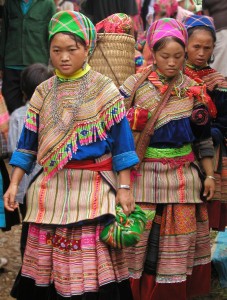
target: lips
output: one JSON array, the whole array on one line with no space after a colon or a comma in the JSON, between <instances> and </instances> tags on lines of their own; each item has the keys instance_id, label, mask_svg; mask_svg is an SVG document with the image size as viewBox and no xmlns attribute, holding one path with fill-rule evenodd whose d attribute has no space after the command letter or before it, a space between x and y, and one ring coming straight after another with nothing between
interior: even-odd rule
<instances>
[{"instance_id":1,"label":"lips","mask_svg":"<svg viewBox=\"0 0 227 300\"><path fill-rule=\"evenodd\" d=\"M205 60L203 59L198 59L196 61L199 63L203 63L201 64L205 63Z\"/></svg>"}]
</instances>

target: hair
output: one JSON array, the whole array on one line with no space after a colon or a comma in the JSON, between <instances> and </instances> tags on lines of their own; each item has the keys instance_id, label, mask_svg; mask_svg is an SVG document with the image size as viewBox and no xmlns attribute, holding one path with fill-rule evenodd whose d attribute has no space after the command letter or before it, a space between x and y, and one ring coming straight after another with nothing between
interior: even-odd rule
<instances>
[{"instance_id":1,"label":"hair","mask_svg":"<svg viewBox=\"0 0 227 300\"><path fill-rule=\"evenodd\" d=\"M87 47L86 42L80 37L77 35L73 33L69 32L57 32L60 33L70 36L76 43L77 48L78 47L78 43L85 47L86 49ZM55 35L53 35L50 40L49 43L50 46L51 42Z\"/></svg>"},{"instance_id":2,"label":"hair","mask_svg":"<svg viewBox=\"0 0 227 300\"><path fill-rule=\"evenodd\" d=\"M183 41L176 37L168 36L170 37L165 37L161 38L158 42L155 43L153 47L153 51L156 52L160 50L165 47L168 42L173 41L177 42L178 43L183 47L184 50L185 48L185 43L184 45Z\"/></svg>"},{"instance_id":3,"label":"hair","mask_svg":"<svg viewBox=\"0 0 227 300\"><path fill-rule=\"evenodd\" d=\"M211 35L213 39L214 44L216 41L216 35L215 31L210 28L211 27L205 26L197 26L189 28L187 32L188 32L188 38L190 38L190 36L195 32L193 31L200 30L204 30L208 32L210 32Z\"/></svg>"},{"instance_id":4,"label":"hair","mask_svg":"<svg viewBox=\"0 0 227 300\"><path fill-rule=\"evenodd\" d=\"M45 64L39 63L34 63L25 68L22 72L21 75L20 83L21 89L25 96L26 100L30 100L35 90L38 85L52 76L53 76L53 74L48 68Z\"/></svg>"}]
</instances>

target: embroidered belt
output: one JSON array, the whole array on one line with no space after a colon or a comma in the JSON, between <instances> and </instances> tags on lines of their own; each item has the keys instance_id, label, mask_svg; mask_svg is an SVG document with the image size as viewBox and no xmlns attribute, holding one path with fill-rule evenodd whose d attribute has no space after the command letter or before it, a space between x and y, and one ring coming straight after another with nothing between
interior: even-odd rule
<instances>
[{"instance_id":1,"label":"embroidered belt","mask_svg":"<svg viewBox=\"0 0 227 300\"><path fill-rule=\"evenodd\" d=\"M80 161L72 160L67 163L64 167L66 169L80 169L94 171L111 171L112 169L112 158L109 158L100 162L94 162L94 160L84 160Z\"/></svg>"},{"instance_id":2,"label":"embroidered belt","mask_svg":"<svg viewBox=\"0 0 227 300\"><path fill-rule=\"evenodd\" d=\"M187 155L189 155L192 151L192 149L191 144L187 144L182 147L178 148L158 148L148 147L145 154L145 158L153 158L151 159L160 158L170 158L181 157Z\"/></svg>"}]
</instances>

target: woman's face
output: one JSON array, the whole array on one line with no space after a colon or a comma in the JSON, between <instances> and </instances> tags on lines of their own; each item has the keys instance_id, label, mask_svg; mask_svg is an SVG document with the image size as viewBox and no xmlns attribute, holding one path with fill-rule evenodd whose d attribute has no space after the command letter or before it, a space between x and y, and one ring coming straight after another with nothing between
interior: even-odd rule
<instances>
[{"instance_id":1,"label":"woman's face","mask_svg":"<svg viewBox=\"0 0 227 300\"><path fill-rule=\"evenodd\" d=\"M165 44L165 46L155 52L153 52L154 58L154 62L157 66L157 67L162 74L167 77L173 77L178 74L180 69L182 69L185 56L185 51L183 47L178 42L171 40Z\"/></svg>"},{"instance_id":2,"label":"woman's face","mask_svg":"<svg viewBox=\"0 0 227 300\"><path fill-rule=\"evenodd\" d=\"M71 36L63 33L56 33L51 41L50 48L50 56L53 66L60 71L63 75L68 76L72 75L78 70L82 68L84 62L87 58L88 54L88 49L80 43L75 41Z\"/></svg>"},{"instance_id":3,"label":"woman's face","mask_svg":"<svg viewBox=\"0 0 227 300\"><path fill-rule=\"evenodd\" d=\"M189 38L188 42L187 51L188 60L194 65L200 67L205 67L207 63L211 56L213 52L214 46L214 41L212 35L209 31L201 29L196 29Z\"/></svg>"}]
</instances>

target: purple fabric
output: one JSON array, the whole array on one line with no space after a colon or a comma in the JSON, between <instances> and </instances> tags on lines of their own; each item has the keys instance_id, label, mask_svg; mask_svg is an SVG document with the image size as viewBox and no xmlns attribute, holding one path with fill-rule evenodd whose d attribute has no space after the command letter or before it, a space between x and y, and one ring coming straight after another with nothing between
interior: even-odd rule
<instances>
[{"instance_id":1,"label":"purple fabric","mask_svg":"<svg viewBox=\"0 0 227 300\"><path fill-rule=\"evenodd\" d=\"M149 46L150 49L152 49L156 42L165 37L174 37L179 38L185 45L187 42L187 37L188 37L186 29L182 23L172 18L165 18L155 21L149 28L147 34L147 42Z\"/></svg>"}]
</instances>

